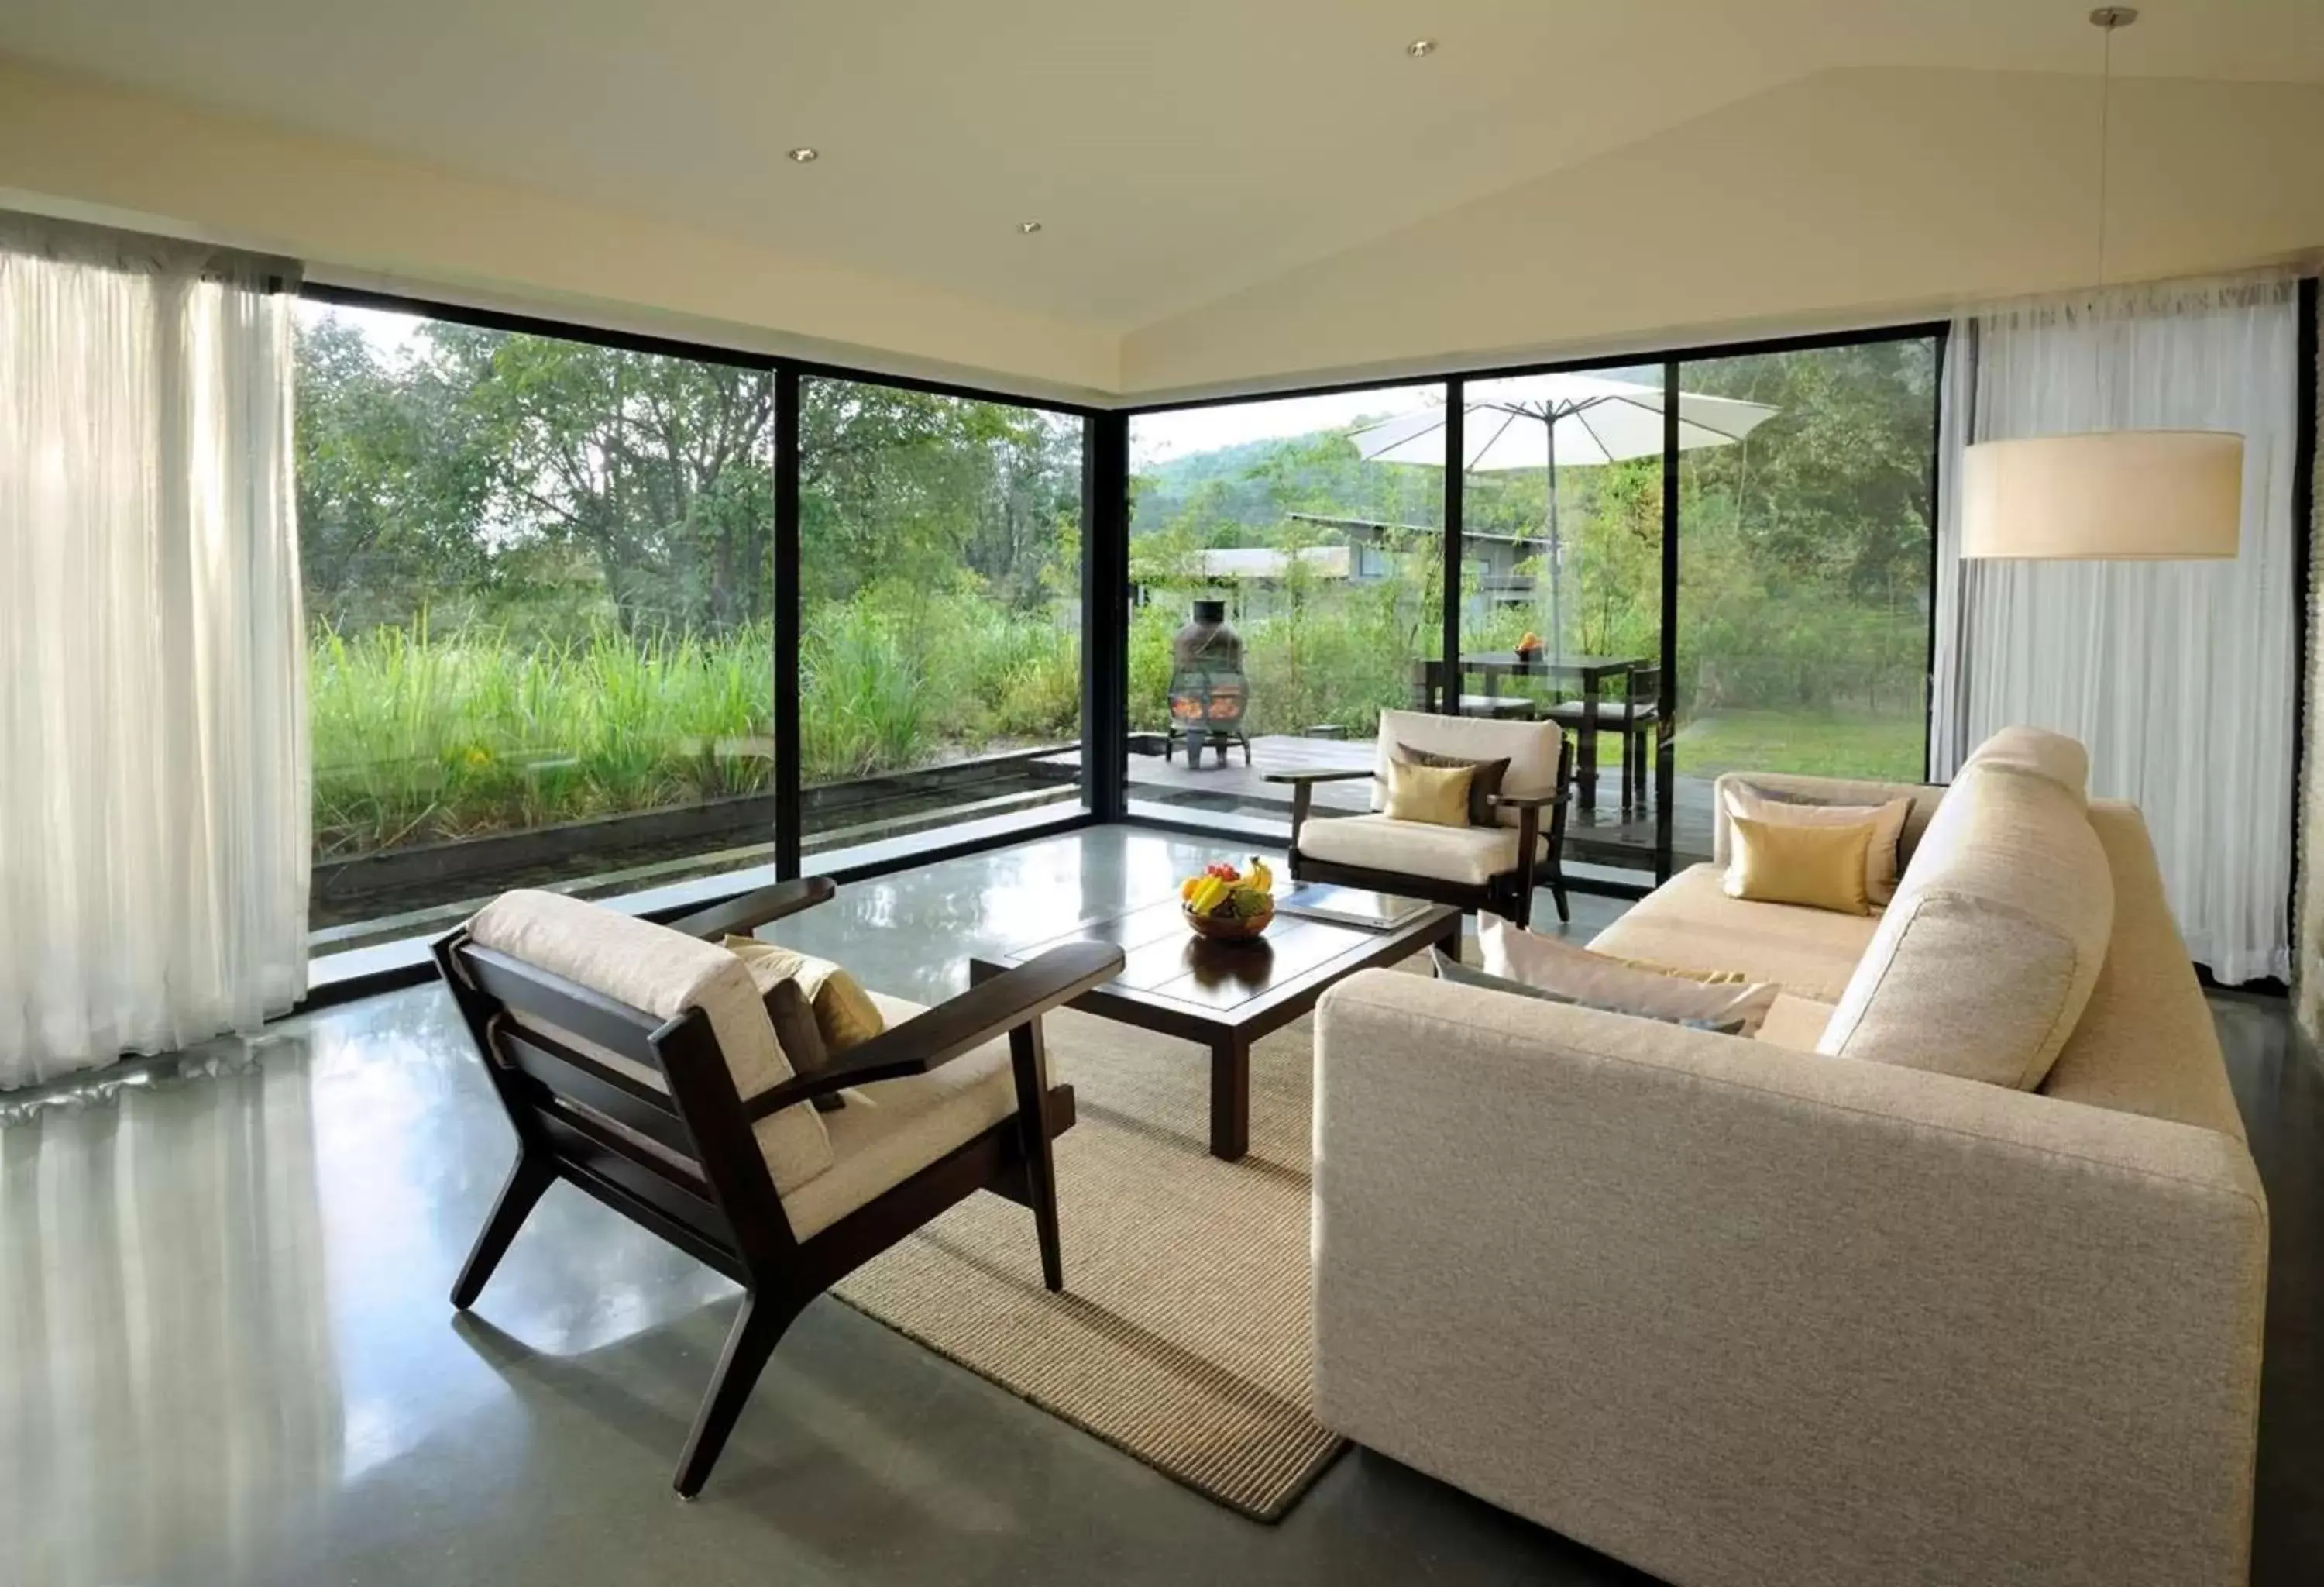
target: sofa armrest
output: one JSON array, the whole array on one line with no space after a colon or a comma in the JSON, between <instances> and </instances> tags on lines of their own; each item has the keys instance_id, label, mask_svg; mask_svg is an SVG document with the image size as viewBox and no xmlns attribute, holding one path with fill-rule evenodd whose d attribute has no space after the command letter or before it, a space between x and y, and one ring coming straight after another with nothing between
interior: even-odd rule
<instances>
[{"instance_id":1,"label":"sofa armrest","mask_svg":"<svg viewBox=\"0 0 2324 1587\"><path fill-rule=\"evenodd\" d=\"M1916 1071L1774 1049L1748 1041L1381 971L1354 976L1322 1001L1317 1049L1315 1342L1319 1416L1330 1426L1660 1576L1680 1581L2240 1582L2247 1548L2267 1213L2247 1151L2227 1135Z\"/></svg>"},{"instance_id":2,"label":"sofa armrest","mask_svg":"<svg viewBox=\"0 0 2324 1587\"><path fill-rule=\"evenodd\" d=\"M1908 863L1946 790L1947 785L1822 777L1791 773L1748 771L1725 773L1715 780L1713 796L1713 862L1723 867L1730 858L1729 817L1723 789L1729 782L1743 781L1772 796L1808 803L1879 806L1904 796L1914 801L1899 838L1899 869Z\"/></svg>"}]
</instances>

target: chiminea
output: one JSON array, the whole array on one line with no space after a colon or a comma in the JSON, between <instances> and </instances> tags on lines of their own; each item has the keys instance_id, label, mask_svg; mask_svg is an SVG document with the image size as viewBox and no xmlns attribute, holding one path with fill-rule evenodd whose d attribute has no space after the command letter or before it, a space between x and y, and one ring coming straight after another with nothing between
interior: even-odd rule
<instances>
[{"instance_id":1,"label":"chiminea","mask_svg":"<svg viewBox=\"0 0 2324 1587\"><path fill-rule=\"evenodd\" d=\"M1204 745L1215 742L1218 765L1225 765L1229 743L1241 744L1247 766L1250 762L1250 743L1242 725L1248 694L1241 639L1226 620L1224 600L1206 599L1194 602L1192 619L1175 635L1168 704L1171 720L1165 757L1182 736L1186 743L1189 769L1200 769Z\"/></svg>"}]
</instances>

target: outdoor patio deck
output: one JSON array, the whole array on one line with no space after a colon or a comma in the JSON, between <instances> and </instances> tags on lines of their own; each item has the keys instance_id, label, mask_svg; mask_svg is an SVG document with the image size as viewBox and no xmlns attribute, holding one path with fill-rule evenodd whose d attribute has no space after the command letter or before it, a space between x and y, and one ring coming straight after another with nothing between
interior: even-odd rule
<instances>
[{"instance_id":1,"label":"outdoor patio deck","mask_svg":"<svg viewBox=\"0 0 2324 1587\"><path fill-rule=\"evenodd\" d=\"M1374 758L1371 742L1268 734L1253 740L1249 767L1239 748L1230 748L1228 764L1220 767L1209 754L1198 770L1183 760L1133 754L1129 764L1130 796L1134 802L1170 807L1191 815L1202 812L1288 822L1291 788L1265 780L1270 772L1370 768ZM1601 759L1595 810L1576 809L1569 826L1567 852L1570 858L1637 863L1653 850L1655 823L1650 811L1622 818L1618 759ZM1682 865L1709 857L1711 847L1711 783L1704 778L1676 777L1672 841L1676 863ZM1322 814L1350 815L1370 810L1370 785L1353 781L1318 785L1314 804Z\"/></svg>"}]
</instances>

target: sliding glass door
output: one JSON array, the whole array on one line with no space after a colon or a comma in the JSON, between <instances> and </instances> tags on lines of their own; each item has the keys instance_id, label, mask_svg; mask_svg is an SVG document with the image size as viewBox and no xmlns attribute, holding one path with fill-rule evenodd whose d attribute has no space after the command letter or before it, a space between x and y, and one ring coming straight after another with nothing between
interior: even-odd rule
<instances>
[{"instance_id":1,"label":"sliding glass door","mask_svg":"<svg viewBox=\"0 0 2324 1587\"><path fill-rule=\"evenodd\" d=\"M1441 659L1443 608L1443 387L1425 385L1138 415L1132 419L1128 796L1131 812L1280 843L1288 832L1289 793L1268 772L1370 766L1381 711L1416 705ZM1319 817L1369 808L1366 785L1339 782L1318 789Z\"/></svg>"},{"instance_id":2,"label":"sliding glass door","mask_svg":"<svg viewBox=\"0 0 2324 1587\"><path fill-rule=\"evenodd\" d=\"M1662 368L1659 364L1587 373L1555 372L1465 383L1460 706L1466 715L1557 721L1572 743L1574 768L1564 859L1572 873L1634 882L1656 866L1653 743L1661 691L1663 575Z\"/></svg>"},{"instance_id":3,"label":"sliding glass door","mask_svg":"<svg viewBox=\"0 0 2324 1587\"><path fill-rule=\"evenodd\" d=\"M800 383L800 720L803 848L824 866L907 853L1064 815L1080 804L1083 422L1042 411L864 382L808 376Z\"/></svg>"},{"instance_id":4,"label":"sliding glass door","mask_svg":"<svg viewBox=\"0 0 2324 1587\"><path fill-rule=\"evenodd\" d=\"M1685 362L1678 369L1683 389L1771 411L1736 445L1682 451L1680 475L1675 861L1682 865L1710 857L1711 783L1720 772L1744 769L1916 782L1924 773L1934 511L1937 338L1919 336Z\"/></svg>"}]
</instances>

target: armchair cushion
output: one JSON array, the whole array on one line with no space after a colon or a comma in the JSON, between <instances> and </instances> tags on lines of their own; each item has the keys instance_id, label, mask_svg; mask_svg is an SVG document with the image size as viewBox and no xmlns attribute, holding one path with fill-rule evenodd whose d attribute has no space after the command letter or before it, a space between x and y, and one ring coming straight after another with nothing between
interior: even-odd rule
<instances>
[{"instance_id":1,"label":"armchair cushion","mask_svg":"<svg viewBox=\"0 0 2324 1587\"><path fill-rule=\"evenodd\" d=\"M1471 761L1508 760L1509 764L1499 791L1510 797L1556 794L1563 733L1554 723L1459 717L1423 712L1392 710L1382 712L1377 736L1373 809L1383 809L1388 769L1397 748ZM1504 808L1497 812L1500 826L1513 828L1520 823L1517 812Z\"/></svg>"},{"instance_id":2,"label":"armchair cushion","mask_svg":"<svg viewBox=\"0 0 2324 1587\"><path fill-rule=\"evenodd\" d=\"M1517 868L1518 834L1503 826L1447 827L1375 815L1311 820L1301 827L1298 851L1306 857L1323 862L1470 885L1482 885ZM1536 836L1536 861L1547 860L1547 839Z\"/></svg>"},{"instance_id":3,"label":"armchair cushion","mask_svg":"<svg viewBox=\"0 0 2324 1587\"><path fill-rule=\"evenodd\" d=\"M747 1102L794 1075L777 1041L759 991L742 962L724 948L656 924L560 894L518 889L495 899L468 924L472 941L648 1013L669 1020L697 1006L706 1013L742 1101ZM833 1166L833 1148L815 1109L802 1104L780 1110L754 1124L754 1134L779 1193L802 1184ZM660 1074L563 1030L542 1026L544 1032L565 1046L652 1085L667 1089Z\"/></svg>"},{"instance_id":4,"label":"armchair cushion","mask_svg":"<svg viewBox=\"0 0 2324 1587\"><path fill-rule=\"evenodd\" d=\"M846 1108L824 1118L834 1161L825 1171L782 1195L783 1205L796 1238L805 1241L1016 1112L1017 1100L1010 1051L1005 1037L987 1043L927 1073L846 1089ZM899 1024L923 1011L921 1005L874 992L867 994L888 1026Z\"/></svg>"}]
</instances>

